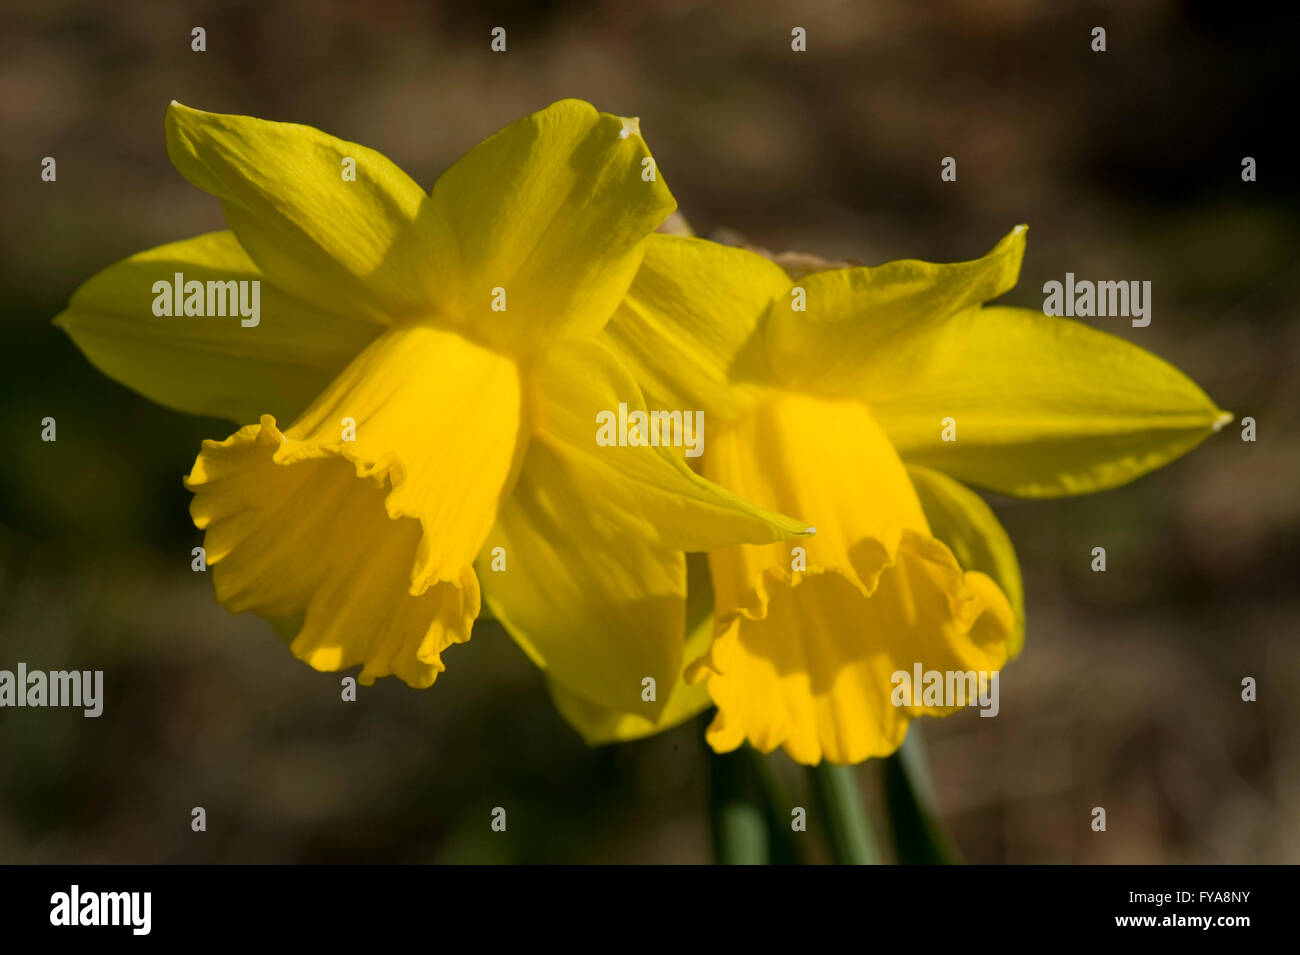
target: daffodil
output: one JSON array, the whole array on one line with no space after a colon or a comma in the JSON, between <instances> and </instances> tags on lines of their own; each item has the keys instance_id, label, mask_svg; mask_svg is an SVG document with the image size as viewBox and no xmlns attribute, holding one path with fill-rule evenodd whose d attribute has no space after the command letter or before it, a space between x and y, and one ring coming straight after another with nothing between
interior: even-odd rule
<instances>
[{"instance_id":1,"label":"daffodil","mask_svg":"<svg viewBox=\"0 0 1300 955\"><path fill-rule=\"evenodd\" d=\"M1023 637L1023 597L1019 568L1008 536L972 486L1030 499L1093 492L1121 485L1189 450L1228 419L1187 376L1137 346L1083 324L1019 308L985 306L1015 284L1023 255L1026 229L1018 227L979 260L945 265L900 260L875 268L832 268L793 279L766 257L693 238L657 236L650 241L641 270L605 334L629 362L652 403L703 408L712 432L699 466L704 475L761 505L800 517L817 528L811 540L720 549L708 555L715 600L713 638L685 670L679 691L695 709L718 706L706 736L715 750L728 751L747 741L764 752L780 747L800 763L853 763L897 749L913 717L954 712L952 701L895 695L899 672L994 673L1019 651ZM616 738L620 728L609 716L569 711L593 738Z\"/></svg>"},{"instance_id":2,"label":"daffodil","mask_svg":"<svg viewBox=\"0 0 1300 955\"><path fill-rule=\"evenodd\" d=\"M755 507L690 471L680 450L662 447L601 447L592 439L597 413L621 406L645 409L640 389L599 333L623 297L641 262L646 238L675 206L634 121L604 114L582 101L562 101L510 126L464 155L427 193L381 154L307 127L203 112L172 103L165 120L169 156L185 179L220 199L229 229L143 252L112 266L83 285L57 320L99 369L156 401L182 411L228 418L243 426L223 441L206 441L186 480L219 600L232 611L252 611L273 621L300 658L321 671L360 666L362 683L387 674L424 688L443 670L442 651L468 639L482 599L572 704L633 711L653 725L665 710L683 664L687 551L778 540L805 531L805 525ZM204 313L213 290L230 294L255 281L257 320Z\"/></svg>"}]
</instances>

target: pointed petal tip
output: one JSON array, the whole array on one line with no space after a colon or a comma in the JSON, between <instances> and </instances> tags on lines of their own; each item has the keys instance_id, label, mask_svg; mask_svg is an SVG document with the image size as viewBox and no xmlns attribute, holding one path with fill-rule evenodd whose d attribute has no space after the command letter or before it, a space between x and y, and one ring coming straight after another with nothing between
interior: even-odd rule
<instances>
[{"instance_id":1,"label":"pointed petal tip","mask_svg":"<svg viewBox=\"0 0 1300 955\"><path fill-rule=\"evenodd\" d=\"M626 139L632 136L640 137L639 117L619 117L622 124L622 128L619 133L619 139Z\"/></svg>"},{"instance_id":2,"label":"pointed petal tip","mask_svg":"<svg viewBox=\"0 0 1300 955\"><path fill-rule=\"evenodd\" d=\"M1233 421L1235 417L1233 413L1226 411L1221 411L1212 425L1213 432L1217 433Z\"/></svg>"}]
</instances>

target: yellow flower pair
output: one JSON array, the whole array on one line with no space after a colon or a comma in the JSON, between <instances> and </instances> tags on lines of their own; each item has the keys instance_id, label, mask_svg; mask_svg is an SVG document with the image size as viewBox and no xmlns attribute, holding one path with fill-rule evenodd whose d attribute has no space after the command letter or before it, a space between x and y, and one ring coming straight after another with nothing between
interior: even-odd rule
<instances>
[{"instance_id":1,"label":"yellow flower pair","mask_svg":"<svg viewBox=\"0 0 1300 955\"><path fill-rule=\"evenodd\" d=\"M242 424L226 441L206 441L186 481L221 603L269 618L300 658L322 671L361 665L362 682L393 673L414 687L430 686L485 604L546 676L559 710L591 742L647 735L716 704L709 740L716 749L784 747L799 762L854 762L895 749L914 715L945 709L891 703L891 673L904 669L995 671L1018 651L1024 627L1016 556L988 507L958 480L1022 497L1082 493L1122 484L1190 449L1227 418L1187 377L1138 348L1074 322L985 304L1015 284L1025 240L1019 227L980 260L949 266L910 261L813 273L794 282L773 262L742 250L654 232L675 206L633 121L565 100L507 127L460 159L427 193L378 153L305 127L170 107L166 124L169 155L184 177L221 200L229 229L137 254L83 284L57 321L99 369L161 404ZM704 456L687 460L680 446L596 442L597 422L619 409L703 411ZM204 291L258 282L260 315L255 325L204 311ZM195 309L160 315L151 304L156 282L194 289ZM690 578L685 553L709 553Z\"/></svg>"}]
</instances>

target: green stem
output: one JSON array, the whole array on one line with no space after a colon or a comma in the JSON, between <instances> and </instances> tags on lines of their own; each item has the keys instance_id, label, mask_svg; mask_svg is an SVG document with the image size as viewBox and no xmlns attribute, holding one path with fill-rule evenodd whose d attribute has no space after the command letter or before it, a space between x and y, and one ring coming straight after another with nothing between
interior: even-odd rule
<instances>
[{"instance_id":1,"label":"green stem","mask_svg":"<svg viewBox=\"0 0 1300 955\"><path fill-rule=\"evenodd\" d=\"M875 839L858 784L856 767L835 765L824 761L809 770L812 788L820 807L833 857L836 864L876 864L879 860Z\"/></svg>"},{"instance_id":2,"label":"green stem","mask_svg":"<svg viewBox=\"0 0 1300 955\"><path fill-rule=\"evenodd\" d=\"M793 803L785 786L775 769L772 756L766 756L746 745L741 751L747 753L762 792L769 834L770 860L773 864L800 864L803 860L792 826L792 814Z\"/></svg>"},{"instance_id":3,"label":"green stem","mask_svg":"<svg viewBox=\"0 0 1300 955\"><path fill-rule=\"evenodd\" d=\"M884 787L894 836L897 861L903 864L952 864L959 861L955 850L940 824L928 773L924 744L920 726L913 722L900 749L884 761Z\"/></svg>"},{"instance_id":4,"label":"green stem","mask_svg":"<svg viewBox=\"0 0 1300 955\"><path fill-rule=\"evenodd\" d=\"M802 861L800 848L792 827L792 801L771 759L746 744L731 754L710 754L711 802L715 848L718 860L726 864L797 864Z\"/></svg>"},{"instance_id":5,"label":"green stem","mask_svg":"<svg viewBox=\"0 0 1300 955\"><path fill-rule=\"evenodd\" d=\"M769 860L769 831L767 815L763 805L762 789L755 779L753 765L743 749L727 754L709 753L710 777L710 807L716 860L721 864L738 865L766 864Z\"/></svg>"}]
</instances>

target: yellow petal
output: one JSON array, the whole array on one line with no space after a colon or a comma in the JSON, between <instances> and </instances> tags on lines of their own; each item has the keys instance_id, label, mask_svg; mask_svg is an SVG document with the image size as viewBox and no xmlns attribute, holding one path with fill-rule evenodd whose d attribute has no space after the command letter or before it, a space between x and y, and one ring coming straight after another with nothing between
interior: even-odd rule
<instances>
[{"instance_id":1,"label":"yellow petal","mask_svg":"<svg viewBox=\"0 0 1300 955\"><path fill-rule=\"evenodd\" d=\"M682 553L630 534L604 504L601 478L562 454L547 440L534 438L519 479L488 538L478 566L485 585L485 599L492 612L526 653L554 681L571 688L596 704L623 712L640 710L652 720L661 712L674 679L681 673L685 611L685 567ZM651 679L666 692L643 702L643 681Z\"/></svg>"},{"instance_id":2,"label":"yellow petal","mask_svg":"<svg viewBox=\"0 0 1300 955\"><path fill-rule=\"evenodd\" d=\"M285 434L304 445L294 456L332 452L392 473L393 489L386 499L388 515L418 518L425 531L411 575L412 591L417 593L433 581L457 581L472 565L523 460L527 436L524 388L516 362L452 332L416 324L388 330L351 363Z\"/></svg>"},{"instance_id":3,"label":"yellow petal","mask_svg":"<svg viewBox=\"0 0 1300 955\"><path fill-rule=\"evenodd\" d=\"M578 731L589 745L635 740L666 730L678 725L712 705L705 683L688 684L679 666L676 680L657 688L657 692L665 701L657 716L651 714L639 698L631 707L613 708L597 703L549 677L547 684L557 710L566 721ZM693 659L706 652L713 638L712 594L706 557L702 555L688 555L685 659Z\"/></svg>"},{"instance_id":4,"label":"yellow petal","mask_svg":"<svg viewBox=\"0 0 1300 955\"><path fill-rule=\"evenodd\" d=\"M1025 629L1024 595L1020 567L1010 538L987 503L977 494L946 475L928 468L910 465L908 475L917 492L933 534L949 547L961 567L986 573L1005 594L1014 612L1015 626L1008 645L1008 655L1013 658L1018 655L1023 645Z\"/></svg>"},{"instance_id":5,"label":"yellow petal","mask_svg":"<svg viewBox=\"0 0 1300 955\"><path fill-rule=\"evenodd\" d=\"M280 433L270 415L221 442L206 442L185 485L196 493L190 509L197 526L206 530L204 541L218 599L233 612L252 611L278 623L294 654L318 670L334 670L362 664L361 683L392 673L416 688L428 686L444 668L440 654L447 646L468 640L479 601L478 583L472 571L457 583L438 583L417 596L410 593L407 581L422 531L416 519L388 517L384 502L391 476L334 454L318 454Z\"/></svg>"},{"instance_id":6,"label":"yellow petal","mask_svg":"<svg viewBox=\"0 0 1300 955\"><path fill-rule=\"evenodd\" d=\"M555 681L593 703L622 712L642 712L656 721L668 695L642 701L642 681L650 677L667 689L681 676L685 602L685 566L682 552L747 541L769 541L804 532L805 524L764 511L695 474L686 464L683 447L597 444L599 415L626 406L629 412L646 410L638 388L606 345L591 339L554 347L535 371L533 430L519 480L488 539L480 567L500 548L509 570L491 574L487 601L493 613L533 659Z\"/></svg>"},{"instance_id":7,"label":"yellow petal","mask_svg":"<svg viewBox=\"0 0 1300 955\"><path fill-rule=\"evenodd\" d=\"M1231 419L1192 380L1168 363L1132 343L1069 319L1050 317L1026 309L995 307L969 310L950 317L925 345L883 355L880 363L894 369L887 384L864 377L864 398L904 458L981 487L1023 497L1046 497L1093 492L1124 484L1186 453ZM952 418L955 440L943 441L944 418Z\"/></svg>"},{"instance_id":8,"label":"yellow petal","mask_svg":"<svg viewBox=\"0 0 1300 955\"><path fill-rule=\"evenodd\" d=\"M746 740L765 752L782 745L796 761L850 763L891 752L901 743L909 719L922 712L942 714L944 707L898 707L891 702L892 674L921 662L924 669L990 671L1002 666L1013 621L1011 609L993 581L979 572L963 572L946 546L929 535L926 520L899 458L869 414L858 404L791 394L774 397L713 442L704 473L767 505L806 512L818 533L810 540L769 546L728 548L709 554L716 597L716 638L710 651L687 670L688 680L705 679L719 711L707 735L713 748L726 752Z\"/></svg>"},{"instance_id":9,"label":"yellow petal","mask_svg":"<svg viewBox=\"0 0 1300 955\"><path fill-rule=\"evenodd\" d=\"M267 410L288 421L301 412L335 375L383 329L378 325L304 303L273 284L250 260L231 232L216 232L138 253L96 274L75 292L69 305L55 320L100 371L154 401L185 412L249 422ZM187 281L204 282L205 297L208 282L259 282L257 323L248 325L228 298L229 286L219 287L227 316L154 315L156 281L173 287L177 272Z\"/></svg>"},{"instance_id":10,"label":"yellow petal","mask_svg":"<svg viewBox=\"0 0 1300 955\"><path fill-rule=\"evenodd\" d=\"M641 258L644 238L676 207L634 120L601 113L583 101L565 100L518 121L476 147L438 179L431 196L431 227L437 247L429 268L447 283L442 304L451 322L462 322L498 345L521 352L560 334L582 337L598 331L610 317L631 282Z\"/></svg>"},{"instance_id":11,"label":"yellow petal","mask_svg":"<svg viewBox=\"0 0 1300 955\"><path fill-rule=\"evenodd\" d=\"M704 458L703 474L750 500L767 502L807 517L816 534L770 547L735 548L725 567L713 562L713 582L719 614L742 609L760 616L767 603L765 571L772 570L782 579L798 579L797 559L802 551L807 567L831 567L847 573L863 561L875 561L896 550L905 529L930 532L919 500L891 446L867 411L856 402L824 399L793 392L773 392L750 413L714 437ZM869 578L857 582L865 592L873 585Z\"/></svg>"},{"instance_id":12,"label":"yellow petal","mask_svg":"<svg viewBox=\"0 0 1300 955\"><path fill-rule=\"evenodd\" d=\"M206 442L186 484L197 493L190 509L197 526L207 529L205 540L219 598L234 610L253 610L276 621L307 614L294 651L320 669L365 663L364 678L393 672L415 685L427 685L440 665L438 654L447 644L467 639L479 606L478 581L471 565L513 481L525 446L521 387L515 363L449 332L416 325L388 330L352 362L295 424L281 434L269 415L222 443ZM374 608L395 601L388 626L377 631L353 607Z\"/></svg>"},{"instance_id":13,"label":"yellow petal","mask_svg":"<svg viewBox=\"0 0 1300 955\"><path fill-rule=\"evenodd\" d=\"M925 671L987 674L999 669L1006 660L1005 642L1012 623L1010 608L994 584L981 573L963 573L943 544L908 530L869 599L842 574L812 574L795 587L779 586L763 620L736 617L716 639L712 654L698 672L705 675L719 713L707 732L711 747L728 752L746 740L765 753L781 745L796 762L812 765L823 760L848 765L891 753L902 743L909 720L919 715L945 716L956 708L893 705L891 697L895 672L912 673L916 663Z\"/></svg>"},{"instance_id":14,"label":"yellow petal","mask_svg":"<svg viewBox=\"0 0 1300 955\"><path fill-rule=\"evenodd\" d=\"M605 333L653 404L703 409L710 420L719 423L738 416L771 381L757 328L775 299L782 302L792 283L779 267L761 255L699 239L656 234L649 238L641 269Z\"/></svg>"},{"instance_id":15,"label":"yellow petal","mask_svg":"<svg viewBox=\"0 0 1300 955\"><path fill-rule=\"evenodd\" d=\"M958 356L945 331L946 318L954 313L991 300L1015 286L1025 247L1026 226L1018 226L981 259L953 264L937 264L905 259L870 268L836 269L803 276L794 286L803 289L806 311L795 310L800 298L793 294L775 308L765 330L767 355L778 378L788 387L833 396L870 399L908 385L917 363L957 362Z\"/></svg>"},{"instance_id":16,"label":"yellow petal","mask_svg":"<svg viewBox=\"0 0 1300 955\"><path fill-rule=\"evenodd\" d=\"M674 426L662 428L667 440L678 443L653 446L599 445L601 414L618 416L620 403L626 405L628 414L648 411L639 388L610 347L595 339L553 349L537 372L537 406L534 441L544 442L570 471L585 473L584 486L599 492L593 502L622 524L627 533L650 543L685 551L703 551L740 542L768 542L805 533L806 523L765 510L694 473L686 464L686 454L695 437L699 448L707 449L712 438L707 415L699 432L687 432L685 415L699 409L680 408L652 409L657 412L683 411L681 431Z\"/></svg>"},{"instance_id":17,"label":"yellow petal","mask_svg":"<svg viewBox=\"0 0 1300 955\"><path fill-rule=\"evenodd\" d=\"M166 113L167 150L174 165L193 185L221 199L227 223L255 263L281 288L319 307L382 323L397 317L427 314L439 284L451 278L431 272L432 238L426 218L428 197L414 181L378 152L301 125L199 111L173 102ZM344 177L354 166L355 181Z\"/></svg>"}]
</instances>

